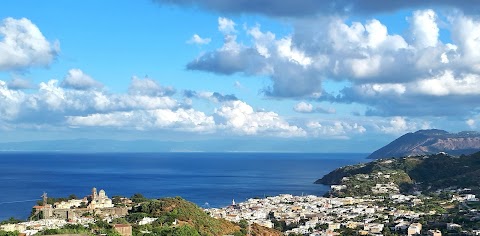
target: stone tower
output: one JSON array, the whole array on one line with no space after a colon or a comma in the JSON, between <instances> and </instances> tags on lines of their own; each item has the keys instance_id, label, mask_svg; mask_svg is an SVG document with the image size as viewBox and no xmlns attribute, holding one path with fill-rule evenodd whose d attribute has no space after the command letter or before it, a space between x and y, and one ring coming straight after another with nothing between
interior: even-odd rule
<instances>
[{"instance_id":1,"label":"stone tower","mask_svg":"<svg viewBox=\"0 0 480 236\"><path fill-rule=\"evenodd\" d=\"M92 190L92 201L98 200L97 199L97 189L94 187Z\"/></svg>"}]
</instances>

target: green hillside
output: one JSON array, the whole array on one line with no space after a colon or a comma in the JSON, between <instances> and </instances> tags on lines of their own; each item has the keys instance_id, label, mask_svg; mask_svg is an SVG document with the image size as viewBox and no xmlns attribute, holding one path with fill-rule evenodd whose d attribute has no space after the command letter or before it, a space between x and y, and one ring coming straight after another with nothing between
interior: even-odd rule
<instances>
[{"instance_id":1,"label":"green hillside","mask_svg":"<svg viewBox=\"0 0 480 236\"><path fill-rule=\"evenodd\" d=\"M222 235L233 234L236 232L240 232L241 228L235 224L224 220L216 219L211 217L195 204L187 201L179 197L173 198L165 198L145 201L134 207L126 219L132 223L146 216L158 218L152 225L137 226L133 229L136 231L136 235L179 235L177 231L181 229L185 231L189 231L189 235ZM140 231L147 231L152 232L142 234Z\"/></svg>"},{"instance_id":2,"label":"green hillside","mask_svg":"<svg viewBox=\"0 0 480 236\"><path fill-rule=\"evenodd\" d=\"M331 172L314 183L330 185L352 184L352 181L359 179L359 176L366 175L370 176L366 183L375 184L380 182L371 177L378 173L395 173L395 177L390 177L389 181L394 183L399 186L400 192L404 193L413 191L414 189L424 191L435 191L439 189L454 188L471 188L474 192L478 192L480 185L480 153L476 153L471 155L456 157L443 154L424 156L408 157L393 159L381 159L367 163L342 167Z\"/></svg>"}]
</instances>

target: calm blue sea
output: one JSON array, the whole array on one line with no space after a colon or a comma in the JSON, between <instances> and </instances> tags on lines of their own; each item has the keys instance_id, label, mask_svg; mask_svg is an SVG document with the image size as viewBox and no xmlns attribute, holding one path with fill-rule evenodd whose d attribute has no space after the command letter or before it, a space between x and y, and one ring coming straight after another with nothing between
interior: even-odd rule
<instances>
[{"instance_id":1,"label":"calm blue sea","mask_svg":"<svg viewBox=\"0 0 480 236\"><path fill-rule=\"evenodd\" d=\"M72 193L80 197L88 195L93 187L105 190L108 196L119 195L130 196L138 192L150 198L170 196L180 196L201 206L221 207L229 204L234 199L239 202L252 197L286 193L298 195L305 194L322 195L328 190L328 186L316 185L312 182L338 167L367 161L366 154L351 153L347 154L263 153L107 153L92 154L52 153L0 153L0 221L12 216L23 219L29 215L31 208L44 192L53 197L65 197Z\"/></svg>"}]
</instances>

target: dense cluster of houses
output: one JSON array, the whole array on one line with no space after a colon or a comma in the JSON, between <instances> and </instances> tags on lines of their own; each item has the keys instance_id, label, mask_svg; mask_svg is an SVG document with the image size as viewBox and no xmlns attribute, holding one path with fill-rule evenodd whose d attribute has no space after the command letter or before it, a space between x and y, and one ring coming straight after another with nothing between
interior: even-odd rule
<instances>
[{"instance_id":1,"label":"dense cluster of houses","mask_svg":"<svg viewBox=\"0 0 480 236\"><path fill-rule=\"evenodd\" d=\"M231 221L238 222L242 219L246 220L250 223L256 223L266 227L273 228L275 221L283 221L288 225L296 226L285 232L286 235L293 233L308 235L340 235L336 231L341 228L349 228L357 231L362 235L381 235L388 222L389 224L391 218L395 219L396 225L391 230L399 230L407 231L408 235L414 235L422 230L422 224L415 222L420 216L427 213L396 209L391 207L380 207L376 202L382 200L377 198L355 198L351 197L341 198L333 198L319 197L311 195L305 196L294 196L287 194L261 199L249 199L243 203L233 204L224 208L214 208L205 210L213 217L226 219ZM408 196L399 194L391 195L391 200L399 203L410 204L418 204L422 201L415 196ZM326 228L318 227L325 224Z\"/></svg>"}]
</instances>

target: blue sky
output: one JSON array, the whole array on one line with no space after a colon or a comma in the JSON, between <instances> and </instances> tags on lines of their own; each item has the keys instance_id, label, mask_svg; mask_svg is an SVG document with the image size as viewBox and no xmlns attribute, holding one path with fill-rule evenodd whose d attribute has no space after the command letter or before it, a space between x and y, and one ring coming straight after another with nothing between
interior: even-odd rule
<instances>
[{"instance_id":1,"label":"blue sky","mask_svg":"<svg viewBox=\"0 0 480 236\"><path fill-rule=\"evenodd\" d=\"M262 0L254 4L246 0L219 0L59 1L5 0L0 11L0 142L72 139L82 138L99 139L181 141L198 141L205 145L224 142L239 145L304 142L313 144L287 148L296 151L368 152L380 147L402 134L420 129L437 128L453 132L478 129L480 86L480 29L479 8L471 1L442 1L392 2L373 0L359 1ZM251 151L272 151L272 145L256 145ZM223 144L221 151L238 150ZM202 151L198 144L193 151Z\"/></svg>"}]
</instances>

